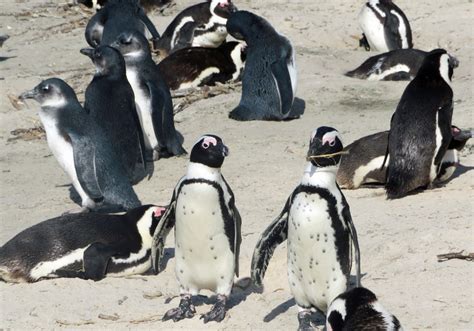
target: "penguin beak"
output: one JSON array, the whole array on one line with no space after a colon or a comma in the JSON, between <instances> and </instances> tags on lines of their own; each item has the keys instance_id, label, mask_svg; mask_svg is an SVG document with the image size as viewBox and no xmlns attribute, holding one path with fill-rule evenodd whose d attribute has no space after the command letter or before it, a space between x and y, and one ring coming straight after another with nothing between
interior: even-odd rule
<instances>
[{"instance_id":1,"label":"penguin beak","mask_svg":"<svg viewBox=\"0 0 474 331\"><path fill-rule=\"evenodd\" d=\"M35 88L32 90L26 91L22 93L19 97L20 100L31 99L35 99L37 97L38 93Z\"/></svg>"},{"instance_id":2,"label":"penguin beak","mask_svg":"<svg viewBox=\"0 0 474 331\"><path fill-rule=\"evenodd\" d=\"M92 59L93 59L94 49L92 48L84 48L80 50L80 53L87 56Z\"/></svg>"},{"instance_id":3,"label":"penguin beak","mask_svg":"<svg viewBox=\"0 0 474 331\"><path fill-rule=\"evenodd\" d=\"M237 7L231 2L229 2L228 9L230 13L233 13L238 11Z\"/></svg>"},{"instance_id":4,"label":"penguin beak","mask_svg":"<svg viewBox=\"0 0 474 331\"><path fill-rule=\"evenodd\" d=\"M457 68L459 65L459 61L456 57L449 55L449 63L452 67L453 68Z\"/></svg>"},{"instance_id":5,"label":"penguin beak","mask_svg":"<svg viewBox=\"0 0 474 331\"><path fill-rule=\"evenodd\" d=\"M460 130L454 137L453 135L453 139L461 141L466 141L471 138L472 138L474 130Z\"/></svg>"},{"instance_id":6,"label":"penguin beak","mask_svg":"<svg viewBox=\"0 0 474 331\"><path fill-rule=\"evenodd\" d=\"M225 157L229 156L230 152L229 153L229 148L227 146L223 145L222 146L222 152L224 157Z\"/></svg>"}]
</instances>

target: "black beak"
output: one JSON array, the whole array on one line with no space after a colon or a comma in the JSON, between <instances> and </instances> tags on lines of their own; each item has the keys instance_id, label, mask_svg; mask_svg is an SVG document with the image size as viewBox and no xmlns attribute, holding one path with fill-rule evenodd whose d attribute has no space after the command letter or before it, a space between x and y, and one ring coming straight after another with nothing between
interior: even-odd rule
<instances>
[{"instance_id":1,"label":"black beak","mask_svg":"<svg viewBox=\"0 0 474 331\"><path fill-rule=\"evenodd\" d=\"M237 7L231 2L229 4L229 11L230 13L234 13L238 11Z\"/></svg>"},{"instance_id":2,"label":"black beak","mask_svg":"<svg viewBox=\"0 0 474 331\"><path fill-rule=\"evenodd\" d=\"M456 57L449 55L449 63L453 68L457 68L458 67L460 62L459 61Z\"/></svg>"},{"instance_id":3,"label":"black beak","mask_svg":"<svg viewBox=\"0 0 474 331\"><path fill-rule=\"evenodd\" d=\"M80 50L80 53L87 56L92 59L93 59L94 51L94 49L92 48L84 48Z\"/></svg>"},{"instance_id":4,"label":"black beak","mask_svg":"<svg viewBox=\"0 0 474 331\"><path fill-rule=\"evenodd\" d=\"M26 91L22 93L19 97L20 100L31 99L35 99L38 94L36 90L34 89L32 90Z\"/></svg>"},{"instance_id":5,"label":"black beak","mask_svg":"<svg viewBox=\"0 0 474 331\"><path fill-rule=\"evenodd\" d=\"M474 130L461 130L459 133L454 136L453 135L453 139L461 141L464 141L469 139L472 138Z\"/></svg>"},{"instance_id":6,"label":"black beak","mask_svg":"<svg viewBox=\"0 0 474 331\"><path fill-rule=\"evenodd\" d=\"M222 145L222 152L224 157L227 157L228 156L230 152L229 153L229 148L227 146L223 145Z\"/></svg>"}]
</instances>

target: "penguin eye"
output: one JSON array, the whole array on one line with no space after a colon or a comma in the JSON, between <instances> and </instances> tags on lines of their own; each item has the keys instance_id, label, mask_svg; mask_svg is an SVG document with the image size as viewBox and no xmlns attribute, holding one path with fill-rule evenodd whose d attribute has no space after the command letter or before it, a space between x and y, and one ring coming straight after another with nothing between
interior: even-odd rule
<instances>
[{"instance_id":1,"label":"penguin eye","mask_svg":"<svg viewBox=\"0 0 474 331\"><path fill-rule=\"evenodd\" d=\"M49 90L49 85L45 85L41 88L43 92L48 92Z\"/></svg>"},{"instance_id":2,"label":"penguin eye","mask_svg":"<svg viewBox=\"0 0 474 331\"><path fill-rule=\"evenodd\" d=\"M329 146L333 147L334 146L335 146L336 141L334 140L336 139L333 140L329 142Z\"/></svg>"},{"instance_id":3,"label":"penguin eye","mask_svg":"<svg viewBox=\"0 0 474 331\"><path fill-rule=\"evenodd\" d=\"M209 147L209 143L205 141L205 142L202 143L202 146L204 149L208 149Z\"/></svg>"}]
</instances>

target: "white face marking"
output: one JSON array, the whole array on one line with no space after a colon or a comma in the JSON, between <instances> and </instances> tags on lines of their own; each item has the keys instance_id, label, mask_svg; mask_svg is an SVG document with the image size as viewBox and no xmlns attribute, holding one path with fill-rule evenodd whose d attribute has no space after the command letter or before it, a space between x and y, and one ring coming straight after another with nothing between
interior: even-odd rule
<instances>
[{"instance_id":1,"label":"white face marking","mask_svg":"<svg viewBox=\"0 0 474 331\"><path fill-rule=\"evenodd\" d=\"M440 58L440 62L439 71L441 76L450 87L451 85L451 81L449 77L449 57L447 54L443 54Z\"/></svg>"},{"instance_id":2,"label":"white face marking","mask_svg":"<svg viewBox=\"0 0 474 331\"><path fill-rule=\"evenodd\" d=\"M398 64L382 72L381 73L379 69L378 72L370 74L367 78L367 80L374 81L382 80L386 77L394 73L400 72L404 72L408 73L410 72L410 68L406 65L402 64Z\"/></svg>"},{"instance_id":3,"label":"white face marking","mask_svg":"<svg viewBox=\"0 0 474 331\"><path fill-rule=\"evenodd\" d=\"M242 60L241 55L245 46L247 45L243 42L237 45L232 51L230 55L233 63L235 64L236 70L232 77L232 80L236 80L239 76L241 72L244 67L244 63Z\"/></svg>"},{"instance_id":4,"label":"white face marking","mask_svg":"<svg viewBox=\"0 0 474 331\"><path fill-rule=\"evenodd\" d=\"M209 67L202 71L197 78L190 82L182 83L178 88L178 90L191 88L198 87L203 80L208 77L209 77L214 74L218 74L220 72L219 68L215 67Z\"/></svg>"},{"instance_id":5,"label":"white face marking","mask_svg":"<svg viewBox=\"0 0 474 331\"><path fill-rule=\"evenodd\" d=\"M170 48L173 49L176 45L177 39L176 41L177 35L178 33L185 24L189 22L194 22L194 19L191 17L185 17L179 22L174 31L170 42Z\"/></svg>"},{"instance_id":6,"label":"white face marking","mask_svg":"<svg viewBox=\"0 0 474 331\"><path fill-rule=\"evenodd\" d=\"M390 13L394 15L398 18L399 23L398 30L402 43L402 48L409 48L407 36L407 29L405 25L405 21L404 21L402 16L397 12L395 10L391 10Z\"/></svg>"}]
</instances>

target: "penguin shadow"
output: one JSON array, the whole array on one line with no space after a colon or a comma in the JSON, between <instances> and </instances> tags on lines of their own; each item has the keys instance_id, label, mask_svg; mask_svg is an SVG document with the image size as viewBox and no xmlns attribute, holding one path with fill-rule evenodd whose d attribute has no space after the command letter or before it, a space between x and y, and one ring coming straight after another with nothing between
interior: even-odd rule
<instances>
[{"instance_id":1,"label":"penguin shadow","mask_svg":"<svg viewBox=\"0 0 474 331\"><path fill-rule=\"evenodd\" d=\"M16 58L16 56L0 56L0 62L13 58Z\"/></svg>"},{"instance_id":2,"label":"penguin shadow","mask_svg":"<svg viewBox=\"0 0 474 331\"><path fill-rule=\"evenodd\" d=\"M239 279L235 282L233 287L232 294L229 299L228 304L228 310L240 304L246 300L251 293L256 293L260 294L263 293L263 288L253 285L250 277L244 277Z\"/></svg>"},{"instance_id":3,"label":"penguin shadow","mask_svg":"<svg viewBox=\"0 0 474 331\"><path fill-rule=\"evenodd\" d=\"M290 116L287 120L296 119L301 117L304 113L306 106L306 104L304 100L300 98L296 97L294 99L291 111Z\"/></svg>"},{"instance_id":4,"label":"penguin shadow","mask_svg":"<svg viewBox=\"0 0 474 331\"><path fill-rule=\"evenodd\" d=\"M173 248L165 248L163 253L163 257L161 261L161 270L165 270L169 261L173 258L175 257L175 249Z\"/></svg>"},{"instance_id":5,"label":"penguin shadow","mask_svg":"<svg viewBox=\"0 0 474 331\"><path fill-rule=\"evenodd\" d=\"M474 166L465 166L461 164L459 164L456 168L452 176L445 182L442 183L444 184L448 183L452 180L459 177L472 170L474 170Z\"/></svg>"}]
</instances>

